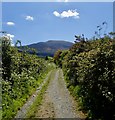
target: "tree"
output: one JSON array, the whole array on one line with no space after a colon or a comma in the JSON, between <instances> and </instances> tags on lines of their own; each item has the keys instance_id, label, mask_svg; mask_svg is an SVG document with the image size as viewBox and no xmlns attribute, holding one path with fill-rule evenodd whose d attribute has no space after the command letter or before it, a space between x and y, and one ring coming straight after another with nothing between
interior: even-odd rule
<instances>
[{"instance_id":1,"label":"tree","mask_svg":"<svg viewBox=\"0 0 115 120\"><path fill-rule=\"evenodd\" d=\"M10 53L11 41L7 36L3 36L3 38L2 36L0 40L2 41L2 68L3 68L2 72L2 76L4 80L8 80L9 82L11 75L11 57Z\"/></svg>"},{"instance_id":2,"label":"tree","mask_svg":"<svg viewBox=\"0 0 115 120\"><path fill-rule=\"evenodd\" d=\"M62 51L60 50L56 51L56 53L54 55L54 63L61 67L62 66L61 59L60 61Z\"/></svg>"},{"instance_id":3,"label":"tree","mask_svg":"<svg viewBox=\"0 0 115 120\"><path fill-rule=\"evenodd\" d=\"M75 35L76 40L74 41L75 43L80 42L85 42L84 34L80 35L82 36L77 36Z\"/></svg>"},{"instance_id":4,"label":"tree","mask_svg":"<svg viewBox=\"0 0 115 120\"><path fill-rule=\"evenodd\" d=\"M15 46L16 48L19 42L20 47L21 45L22 47L21 42L20 40L17 40L15 44Z\"/></svg>"}]
</instances>

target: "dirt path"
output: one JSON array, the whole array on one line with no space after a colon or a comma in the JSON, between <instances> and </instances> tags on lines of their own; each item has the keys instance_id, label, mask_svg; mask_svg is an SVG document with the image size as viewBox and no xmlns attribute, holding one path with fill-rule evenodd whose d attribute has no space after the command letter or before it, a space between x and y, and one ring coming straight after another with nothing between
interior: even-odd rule
<instances>
[{"instance_id":1,"label":"dirt path","mask_svg":"<svg viewBox=\"0 0 115 120\"><path fill-rule=\"evenodd\" d=\"M56 69L58 70L55 70L50 81L48 88L45 93L43 101L41 105L38 109L36 113L35 118L79 118L76 120L79 120L83 118L85 118L83 114L81 112L77 111L76 112L76 107L77 107L75 102L71 95L70 95L68 90L67 90L65 82L63 77L63 73L61 69Z\"/></svg>"}]
</instances>

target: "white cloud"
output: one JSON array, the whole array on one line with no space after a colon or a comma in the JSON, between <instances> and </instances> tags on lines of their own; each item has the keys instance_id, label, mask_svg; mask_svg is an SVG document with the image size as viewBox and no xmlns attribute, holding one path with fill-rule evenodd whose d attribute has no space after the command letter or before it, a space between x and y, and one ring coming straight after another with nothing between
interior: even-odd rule
<instances>
[{"instance_id":1,"label":"white cloud","mask_svg":"<svg viewBox=\"0 0 115 120\"><path fill-rule=\"evenodd\" d=\"M3 2L64 2L64 0L3 0ZM114 2L115 0L69 0L69 2Z\"/></svg>"},{"instance_id":2,"label":"white cloud","mask_svg":"<svg viewBox=\"0 0 115 120\"><path fill-rule=\"evenodd\" d=\"M60 14L56 11L53 12L53 13L56 17L60 17Z\"/></svg>"},{"instance_id":3,"label":"white cloud","mask_svg":"<svg viewBox=\"0 0 115 120\"><path fill-rule=\"evenodd\" d=\"M13 22L7 22L6 24L9 26L14 26L16 24Z\"/></svg>"},{"instance_id":4,"label":"white cloud","mask_svg":"<svg viewBox=\"0 0 115 120\"><path fill-rule=\"evenodd\" d=\"M29 21L33 21L35 19L31 16L26 16L25 19Z\"/></svg>"},{"instance_id":5,"label":"white cloud","mask_svg":"<svg viewBox=\"0 0 115 120\"><path fill-rule=\"evenodd\" d=\"M11 40L12 42L12 40L15 36L11 34L8 34L4 35L4 37Z\"/></svg>"},{"instance_id":6,"label":"white cloud","mask_svg":"<svg viewBox=\"0 0 115 120\"><path fill-rule=\"evenodd\" d=\"M69 2L69 0L56 0L56 2Z\"/></svg>"},{"instance_id":7,"label":"white cloud","mask_svg":"<svg viewBox=\"0 0 115 120\"><path fill-rule=\"evenodd\" d=\"M56 17L65 18L74 17L72 18L78 19L79 17L79 13L75 10L67 10L69 11L64 11L61 13L60 13L56 11L53 12L53 13Z\"/></svg>"},{"instance_id":8,"label":"white cloud","mask_svg":"<svg viewBox=\"0 0 115 120\"><path fill-rule=\"evenodd\" d=\"M64 0L64 2L68 2L70 0Z\"/></svg>"},{"instance_id":9,"label":"white cloud","mask_svg":"<svg viewBox=\"0 0 115 120\"><path fill-rule=\"evenodd\" d=\"M15 36L11 34L5 34L7 35L2 35L2 37L6 39L3 40L8 41L10 40L11 46L14 46L13 39Z\"/></svg>"}]
</instances>

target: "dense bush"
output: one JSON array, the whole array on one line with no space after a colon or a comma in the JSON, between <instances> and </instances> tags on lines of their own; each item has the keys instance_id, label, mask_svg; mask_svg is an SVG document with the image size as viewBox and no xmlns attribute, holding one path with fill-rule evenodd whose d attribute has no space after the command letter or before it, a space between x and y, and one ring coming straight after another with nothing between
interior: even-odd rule
<instances>
[{"instance_id":1,"label":"dense bush","mask_svg":"<svg viewBox=\"0 0 115 120\"><path fill-rule=\"evenodd\" d=\"M37 78L39 78L43 76L41 75L45 72L43 71L47 72L47 62L49 61L46 61L43 59L35 55L26 53L25 51L23 52L18 52L18 48L11 46L11 40L4 36L0 39L2 42L1 41L2 53L2 108L3 112L2 114L3 118L12 118L24 103L32 93L33 92L35 91L36 87L38 87L42 81L43 80Z\"/></svg>"},{"instance_id":2,"label":"dense bush","mask_svg":"<svg viewBox=\"0 0 115 120\"><path fill-rule=\"evenodd\" d=\"M64 73L66 79L68 83L68 87L71 91L72 93L77 99L78 100L82 110L86 112L88 115L88 119L97 120L111 120L115 119L115 109L114 111L115 105L115 40L109 37L103 37L105 38L94 40L88 41L84 41L76 42L68 52L63 58L60 57L63 57L60 55L64 52L60 53L59 62L61 58L61 60L62 66Z\"/></svg>"}]
</instances>

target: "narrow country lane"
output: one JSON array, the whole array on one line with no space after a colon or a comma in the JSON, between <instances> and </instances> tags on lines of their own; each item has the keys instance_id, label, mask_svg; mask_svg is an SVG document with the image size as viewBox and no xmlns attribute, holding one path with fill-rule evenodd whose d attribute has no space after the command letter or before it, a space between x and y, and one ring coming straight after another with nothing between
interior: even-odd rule
<instances>
[{"instance_id":1,"label":"narrow country lane","mask_svg":"<svg viewBox=\"0 0 115 120\"><path fill-rule=\"evenodd\" d=\"M57 69L53 71L52 76L50 82L48 86L48 88L45 93L44 96L41 106L40 105L36 112L35 118L77 118L77 120L80 120L85 118L85 116L81 113L83 112L77 111L76 110L77 107L75 102L73 98L69 93L68 89L66 88L66 84L63 77L63 73L61 69Z\"/></svg>"}]
</instances>

